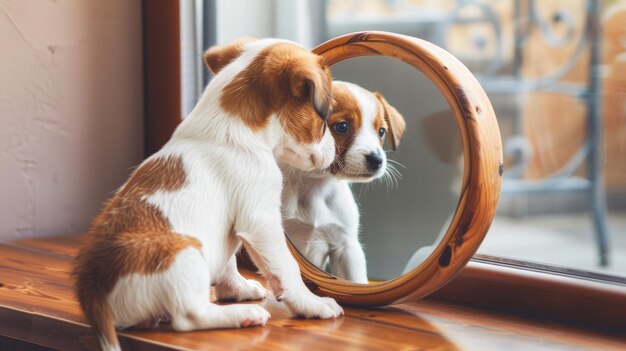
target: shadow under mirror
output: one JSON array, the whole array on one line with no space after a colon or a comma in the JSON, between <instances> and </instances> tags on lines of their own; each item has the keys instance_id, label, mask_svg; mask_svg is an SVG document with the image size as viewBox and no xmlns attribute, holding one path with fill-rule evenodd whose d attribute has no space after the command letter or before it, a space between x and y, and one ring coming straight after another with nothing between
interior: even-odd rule
<instances>
[{"instance_id":1,"label":"shadow under mirror","mask_svg":"<svg viewBox=\"0 0 626 351\"><path fill-rule=\"evenodd\" d=\"M297 173L286 176L283 200L283 213L285 229L292 243L309 262L332 275L360 283L368 282L373 283L391 280L419 266L432 252L445 234L458 203L463 171L463 159L460 135L453 112L435 85L421 73L403 62L384 57L362 57L337 63L331 67L334 80L356 84L334 83L335 109L329 120L329 126L336 140L337 157L329 172L319 175ZM396 109L407 125L403 134L393 118ZM379 151L383 152L379 161L371 159ZM372 162L374 170L380 162L379 172L372 172ZM397 151L391 151L395 140Z\"/></svg>"}]
</instances>

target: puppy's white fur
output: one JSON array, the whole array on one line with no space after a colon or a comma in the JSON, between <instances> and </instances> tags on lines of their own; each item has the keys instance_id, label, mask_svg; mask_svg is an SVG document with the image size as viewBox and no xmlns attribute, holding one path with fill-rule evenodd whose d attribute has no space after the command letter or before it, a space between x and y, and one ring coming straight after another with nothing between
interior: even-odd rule
<instances>
[{"instance_id":1,"label":"puppy's white fur","mask_svg":"<svg viewBox=\"0 0 626 351\"><path fill-rule=\"evenodd\" d=\"M300 172L283 166L285 179L285 187L283 191L283 221L286 233L293 244L304 257L315 266L324 269L330 264L330 273L338 277L362 284L368 283L365 255L359 239L359 210L350 187L350 181L332 176L315 175L308 172Z\"/></svg>"},{"instance_id":2,"label":"puppy's white fur","mask_svg":"<svg viewBox=\"0 0 626 351\"><path fill-rule=\"evenodd\" d=\"M359 210L351 189L351 182L368 182L383 176L387 170L387 161L379 132L374 126L375 119L385 119L387 130L394 124L400 136L404 128L404 121L398 113L392 121L384 117L387 112L374 94L354 84L334 80L333 87L343 87L358 108L351 113L360 113L360 119L348 119L354 124L358 120L359 126L350 126L355 132L347 149L343 153L339 170L333 173L316 171L303 172L287 165L281 165L285 180L283 192L282 216L286 232L294 245L312 264L323 269L329 268L331 274L354 282L368 284L365 253L359 239ZM376 171L368 170L365 155L376 153L382 155L382 166ZM346 116L335 121L331 115L330 126L346 120ZM335 105L335 110L344 115L343 107Z\"/></svg>"},{"instance_id":3,"label":"puppy's white fur","mask_svg":"<svg viewBox=\"0 0 626 351\"><path fill-rule=\"evenodd\" d=\"M186 180L182 188L174 191L161 190L144 197L143 201L156 209L169 223L174 233L195 238L201 243L201 250L189 247L177 253L173 262L167 269L150 274L132 273L121 276L105 299L116 327L127 327L166 316L171 319L173 329L181 331L212 328L228 328L264 324L270 316L260 305L215 305L210 302L209 291L213 284L218 298L239 300L262 299L268 292L257 282L243 278L237 271L234 255L243 242L280 301L284 301L295 315L311 318L332 318L341 314L342 310L333 299L319 297L311 293L302 282L298 265L289 252L284 238L280 212L282 176L276 160L280 160L300 169L309 170L327 167L334 159L334 143L330 132L326 132L319 144L297 144L273 114L264 129L254 131L239 119L220 108L220 93L233 77L246 68L261 51L278 42L274 40L259 40L245 44L242 54L222 69L209 84L195 108L182 122L166 145L146 161L174 156L181 158ZM119 350L117 340L99 334L102 349ZM96 319L105 317L90 315Z\"/></svg>"}]
</instances>

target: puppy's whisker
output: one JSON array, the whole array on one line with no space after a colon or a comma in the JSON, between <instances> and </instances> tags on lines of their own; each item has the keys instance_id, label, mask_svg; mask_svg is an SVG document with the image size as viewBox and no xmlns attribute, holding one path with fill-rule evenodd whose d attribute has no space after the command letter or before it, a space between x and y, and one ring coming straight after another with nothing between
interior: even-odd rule
<instances>
[{"instance_id":1,"label":"puppy's whisker","mask_svg":"<svg viewBox=\"0 0 626 351\"><path fill-rule=\"evenodd\" d=\"M384 183L385 185L385 189L387 190L387 194L390 186L389 181L389 176L387 172L386 171L378 181L377 179L377 183Z\"/></svg>"},{"instance_id":2,"label":"puppy's whisker","mask_svg":"<svg viewBox=\"0 0 626 351\"><path fill-rule=\"evenodd\" d=\"M345 164L344 160L338 155L336 155L335 158L334 162L336 162L338 166L342 169L344 169L346 165Z\"/></svg>"},{"instance_id":3,"label":"puppy's whisker","mask_svg":"<svg viewBox=\"0 0 626 351\"><path fill-rule=\"evenodd\" d=\"M385 183L387 192L390 188L394 187L393 186L393 178L391 174L392 173L387 172L386 171L381 179L383 179Z\"/></svg>"},{"instance_id":4,"label":"puppy's whisker","mask_svg":"<svg viewBox=\"0 0 626 351\"><path fill-rule=\"evenodd\" d=\"M407 167L401 163L395 160L389 158L386 160L394 165L400 166L401 167L405 169L407 169Z\"/></svg>"},{"instance_id":5,"label":"puppy's whisker","mask_svg":"<svg viewBox=\"0 0 626 351\"><path fill-rule=\"evenodd\" d=\"M400 178L402 178L402 175L400 171L392 164L388 164L387 167L388 167L387 170ZM406 170L406 167L405 168Z\"/></svg>"},{"instance_id":6,"label":"puppy's whisker","mask_svg":"<svg viewBox=\"0 0 626 351\"><path fill-rule=\"evenodd\" d=\"M402 179L402 177L401 173L397 170L393 164L389 163L387 163L387 167L385 168L385 172L383 176L383 177L387 182L388 180L388 188L398 187L399 183L398 179Z\"/></svg>"},{"instance_id":7,"label":"puppy's whisker","mask_svg":"<svg viewBox=\"0 0 626 351\"><path fill-rule=\"evenodd\" d=\"M395 183L397 188L399 186L399 182L402 178L402 175L398 172L396 171L394 171L398 173L391 173L390 175Z\"/></svg>"}]
</instances>

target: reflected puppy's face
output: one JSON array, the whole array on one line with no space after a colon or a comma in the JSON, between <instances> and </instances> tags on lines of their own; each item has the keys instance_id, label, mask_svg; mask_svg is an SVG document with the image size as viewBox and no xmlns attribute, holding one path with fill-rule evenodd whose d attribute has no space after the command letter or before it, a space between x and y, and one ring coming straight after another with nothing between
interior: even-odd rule
<instances>
[{"instance_id":1,"label":"reflected puppy's face","mask_svg":"<svg viewBox=\"0 0 626 351\"><path fill-rule=\"evenodd\" d=\"M373 93L351 83L334 81L332 87L334 103L332 113L329 118L328 124L335 141L335 147L336 157L329 169L333 175L356 182L368 182L384 175L387 168L387 159L383 147L386 138L390 141L392 150L396 150L406 125L405 121L398 111L388 103L380 93Z\"/></svg>"}]
</instances>

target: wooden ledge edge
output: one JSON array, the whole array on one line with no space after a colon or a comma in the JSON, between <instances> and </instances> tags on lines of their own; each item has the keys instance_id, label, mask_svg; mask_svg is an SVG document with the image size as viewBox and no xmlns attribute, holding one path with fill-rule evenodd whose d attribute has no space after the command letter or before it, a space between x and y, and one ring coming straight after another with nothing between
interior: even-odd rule
<instances>
[{"instance_id":1,"label":"wooden ledge edge","mask_svg":"<svg viewBox=\"0 0 626 351\"><path fill-rule=\"evenodd\" d=\"M626 286L620 284L604 283L592 280L525 269L508 265L483 262L473 259L450 283L427 298L448 303L483 309L499 313L510 314L541 321L555 322L598 332L618 335L623 338L626 327L623 319L626 314Z\"/></svg>"},{"instance_id":2,"label":"wooden ledge edge","mask_svg":"<svg viewBox=\"0 0 626 351\"><path fill-rule=\"evenodd\" d=\"M38 312L30 311L0 304L0 338L6 337L33 344L56 349L69 350L98 349L95 336L89 325L59 317L53 316ZM144 349L148 346L150 350L186 350L186 349L132 335L122 332L118 332L120 343L123 349Z\"/></svg>"}]
</instances>

